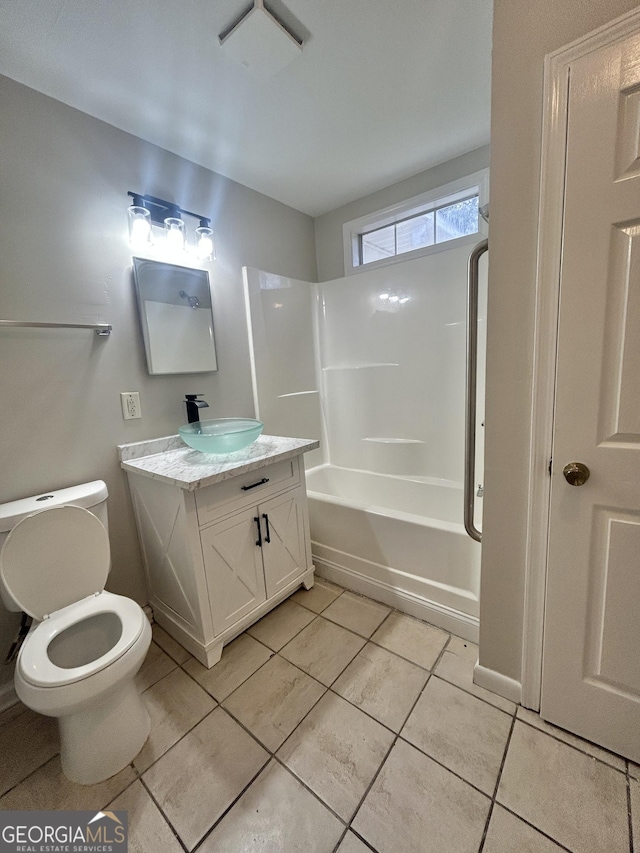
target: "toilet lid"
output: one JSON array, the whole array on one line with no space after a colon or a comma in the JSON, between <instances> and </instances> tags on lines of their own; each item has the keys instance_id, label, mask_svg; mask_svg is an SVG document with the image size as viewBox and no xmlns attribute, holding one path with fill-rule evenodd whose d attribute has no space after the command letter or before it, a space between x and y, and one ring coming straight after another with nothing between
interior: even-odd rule
<instances>
[{"instance_id":1,"label":"toilet lid","mask_svg":"<svg viewBox=\"0 0 640 853\"><path fill-rule=\"evenodd\" d=\"M45 616L103 589L109 572L109 549L108 534L99 519L86 509L75 506L61 506L41 511L26 517L11 530L0 553L0 574L8 591L18 606L29 615L40 621Z\"/></svg>"}]
</instances>

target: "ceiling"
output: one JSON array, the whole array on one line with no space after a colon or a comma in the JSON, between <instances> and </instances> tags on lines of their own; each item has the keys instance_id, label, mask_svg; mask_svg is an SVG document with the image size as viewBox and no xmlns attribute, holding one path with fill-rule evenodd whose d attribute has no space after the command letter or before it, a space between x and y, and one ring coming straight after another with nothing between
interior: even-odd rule
<instances>
[{"instance_id":1,"label":"ceiling","mask_svg":"<svg viewBox=\"0 0 640 853\"><path fill-rule=\"evenodd\" d=\"M250 0L4 0L0 5L0 73L109 123L307 213L316 216L489 142L492 0L265 0L268 7L305 42L299 56L270 80L256 79L219 45L218 38L251 4Z\"/></svg>"}]
</instances>

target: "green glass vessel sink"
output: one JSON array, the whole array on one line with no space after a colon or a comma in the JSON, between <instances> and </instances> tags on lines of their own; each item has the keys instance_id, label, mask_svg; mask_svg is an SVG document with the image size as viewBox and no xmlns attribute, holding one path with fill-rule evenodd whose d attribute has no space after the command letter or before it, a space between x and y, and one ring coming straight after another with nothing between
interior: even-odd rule
<instances>
[{"instance_id":1,"label":"green glass vessel sink","mask_svg":"<svg viewBox=\"0 0 640 853\"><path fill-rule=\"evenodd\" d=\"M200 421L178 427L178 431L183 441L191 447L203 453L218 454L225 454L235 452L248 446L258 438L263 430L263 423L255 419L243 418L221 418Z\"/></svg>"}]
</instances>

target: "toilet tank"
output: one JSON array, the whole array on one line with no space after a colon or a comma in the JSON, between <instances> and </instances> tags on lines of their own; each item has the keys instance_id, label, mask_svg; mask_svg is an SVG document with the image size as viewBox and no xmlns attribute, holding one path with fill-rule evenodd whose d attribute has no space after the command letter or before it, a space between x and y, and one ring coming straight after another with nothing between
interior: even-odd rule
<instances>
[{"instance_id":1,"label":"toilet tank","mask_svg":"<svg viewBox=\"0 0 640 853\"><path fill-rule=\"evenodd\" d=\"M96 515L108 531L107 504L108 491L105 483L99 479L88 483L53 491L44 492L39 495L5 503L0 505L0 551L11 529L21 520L27 516L37 512L65 505L73 505L83 507ZM20 609L8 594L0 576L0 598L7 609L15 612Z\"/></svg>"}]
</instances>

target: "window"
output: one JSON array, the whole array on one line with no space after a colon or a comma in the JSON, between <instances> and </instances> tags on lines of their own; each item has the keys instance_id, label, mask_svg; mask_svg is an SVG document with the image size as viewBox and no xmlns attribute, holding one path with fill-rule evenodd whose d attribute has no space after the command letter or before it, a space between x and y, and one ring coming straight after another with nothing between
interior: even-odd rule
<instances>
[{"instance_id":1,"label":"window","mask_svg":"<svg viewBox=\"0 0 640 853\"><path fill-rule=\"evenodd\" d=\"M478 173L389 209L381 211L344 225L346 273L355 272L367 265L381 266L402 259L398 256L417 256L449 247L440 245L479 233L479 204L480 184L485 174Z\"/></svg>"}]
</instances>

